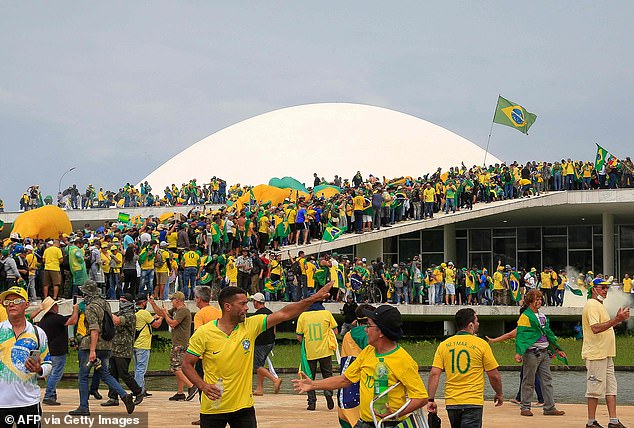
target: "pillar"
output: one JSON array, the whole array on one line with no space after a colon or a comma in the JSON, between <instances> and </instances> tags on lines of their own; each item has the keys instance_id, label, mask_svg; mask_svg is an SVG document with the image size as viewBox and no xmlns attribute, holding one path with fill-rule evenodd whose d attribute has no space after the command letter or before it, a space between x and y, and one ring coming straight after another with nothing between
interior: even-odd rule
<instances>
[{"instance_id":1,"label":"pillar","mask_svg":"<svg viewBox=\"0 0 634 428\"><path fill-rule=\"evenodd\" d=\"M615 274L615 264L614 255L615 251L614 230L614 216L610 213L602 213L602 223L603 263L603 274L611 276Z\"/></svg>"},{"instance_id":2,"label":"pillar","mask_svg":"<svg viewBox=\"0 0 634 428\"><path fill-rule=\"evenodd\" d=\"M456 229L455 224L448 224L443 227L444 254L443 258L445 262L452 261L455 263L456 257Z\"/></svg>"}]
</instances>

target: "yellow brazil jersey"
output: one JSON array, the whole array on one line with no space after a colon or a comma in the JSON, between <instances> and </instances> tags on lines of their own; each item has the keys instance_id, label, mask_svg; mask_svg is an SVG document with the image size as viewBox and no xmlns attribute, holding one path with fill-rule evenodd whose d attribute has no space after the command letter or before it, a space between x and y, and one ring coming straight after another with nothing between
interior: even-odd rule
<instances>
[{"instance_id":1,"label":"yellow brazil jersey","mask_svg":"<svg viewBox=\"0 0 634 428\"><path fill-rule=\"evenodd\" d=\"M0 322L7 320L8 318L6 310L4 307L5 306L0 306Z\"/></svg>"},{"instance_id":2,"label":"yellow brazil jersey","mask_svg":"<svg viewBox=\"0 0 634 428\"><path fill-rule=\"evenodd\" d=\"M282 276L282 266L280 261L273 259L270 263L270 273L273 274L277 275Z\"/></svg>"},{"instance_id":3,"label":"yellow brazil jersey","mask_svg":"<svg viewBox=\"0 0 634 428\"><path fill-rule=\"evenodd\" d=\"M269 230L268 230L270 223L270 219L265 215L264 215L259 219L258 226L258 232L268 234Z\"/></svg>"},{"instance_id":4,"label":"yellow brazil jersey","mask_svg":"<svg viewBox=\"0 0 634 428\"><path fill-rule=\"evenodd\" d=\"M168 248L172 248L172 249L177 247L177 234L176 232L172 232L168 234L167 237Z\"/></svg>"},{"instance_id":5,"label":"yellow brazil jersey","mask_svg":"<svg viewBox=\"0 0 634 428\"><path fill-rule=\"evenodd\" d=\"M200 414L213 414L234 412L254 405L252 390L252 381L254 346L256 337L267 329L267 315L255 315L246 319L243 323L239 323L229 336L217 327L218 320L207 323L196 330L190 339L187 352L202 359L205 383L215 384L219 378L223 379L224 390L221 401L217 408L212 407L212 400L202 393L200 408Z\"/></svg>"},{"instance_id":6,"label":"yellow brazil jersey","mask_svg":"<svg viewBox=\"0 0 634 428\"><path fill-rule=\"evenodd\" d=\"M142 256L144 256L144 260L141 264L140 266L142 270L150 270L154 269L154 255L151 254L152 250L148 248L149 249L144 249L141 253Z\"/></svg>"},{"instance_id":7,"label":"yellow brazil jersey","mask_svg":"<svg viewBox=\"0 0 634 428\"><path fill-rule=\"evenodd\" d=\"M353 198L353 210L355 211L359 211L364 210L365 206L365 200L363 196L359 195L358 195Z\"/></svg>"},{"instance_id":8,"label":"yellow brazil jersey","mask_svg":"<svg viewBox=\"0 0 634 428\"><path fill-rule=\"evenodd\" d=\"M292 208L287 211L287 219L289 224L294 224L297 215L297 211L293 208Z\"/></svg>"},{"instance_id":9,"label":"yellow brazil jersey","mask_svg":"<svg viewBox=\"0 0 634 428\"><path fill-rule=\"evenodd\" d=\"M423 192L423 198L424 202L430 203L435 201L435 190L431 187L429 188L425 188L425 190Z\"/></svg>"},{"instance_id":10,"label":"yellow brazil jersey","mask_svg":"<svg viewBox=\"0 0 634 428\"><path fill-rule=\"evenodd\" d=\"M199 266L200 256L194 251L189 251L183 254L184 267L195 267L197 268Z\"/></svg>"},{"instance_id":11,"label":"yellow brazil jersey","mask_svg":"<svg viewBox=\"0 0 634 428\"><path fill-rule=\"evenodd\" d=\"M503 275L501 271L497 271L493 274L493 278L494 290L503 290L504 288L503 279Z\"/></svg>"},{"instance_id":12,"label":"yellow brazil jersey","mask_svg":"<svg viewBox=\"0 0 634 428\"><path fill-rule=\"evenodd\" d=\"M236 283L237 281L237 276L238 270L236 266L234 257L233 256L229 256L226 266L226 275L229 280L230 283Z\"/></svg>"},{"instance_id":13,"label":"yellow brazil jersey","mask_svg":"<svg viewBox=\"0 0 634 428\"><path fill-rule=\"evenodd\" d=\"M150 312L145 309L141 309L136 312L136 331L139 332L138 336L134 344L134 348L147 350L151 349L151 345L152 333L150 324L154 321L154 319Z\"/></svg>"},{"instance_id":14,"label":"yellow brazil jersey","mask_svg":"<svg viewBox=\"0 0 634 428\"><path fill-rule=\"evenodd\" d=\"M447 406L454 405L484 405L484 379L483 372L496 369L498 364L488 343L479 337L464 332L460 332L441 343L436 350L432 366L445 371L446 377L445 398Z\"/></svg>"},{"instance_id":15,"label":"yellow brazil jersey","mask_svg":"<svg viewBox=\"0 0 634 428\"><path fill-rule=\"evenodd\" d=\"M36 256L32 253L26 255L26 260L28 268L28 272L29 276L34 276L37 269L38 263Z\"/></svg>"},{"instance_id":16,"label":"yellow brazil jersey","mask_svg":"<svg viewBox=\"0 0 634 428\"><path fill-rule=\"evenodd\" d=\"M626 293L631 293L632 287L632 278L624 278L623 281L623 292ZM562 281L563 283L563 278Z\"/></svg>"},{"instance_id":17,"label":"yellow brazil jersey","mask_svg":"<svg viewBox=\"0 0 634 428\"><path fill-rule=\"evenodd\" d=\"M199 310L194 316L194 330L196 330L202 326L210 322L218 319L222 317L222 312L217 308L213 306L209 305Z\"/></svg>"},{"instance_id":18,"label":"yellow brazil jersey","mask_svg":"<svg viewBox=\"0 0 634 428\"><path fill-rule=\"evenodd\" d=\"M169 265L170 253L166 250L159 250L163 259L164 262L162 266L158 267L157 267L155 263L155 272L160 273L169 273Z\"/></svg>"},{"instance_id":19,"label":"yellow brazil jersey","mask_svg":"<svg viewBox=\"0 0 634 428\"><path fill-rule=\"evenodd\" d=\"M330 331L338 326L331 312L327 310L317 310L315 311L309 311L302 313L299 317L297 322L296 333L303 336L306 349L306 355L308 360L314 360L332 355L334 350L330 348L330 336L334 334Z\"/></svg>"},{"instance_id":20,"label":"yellow brazil jersey","mask_svg":"<svg viewBox=\"0 0 634 428\"><path fill-rule=\"evenodd\" d=\"M543 272L540 274L541 278L541 288L549 289L553 287L552 286L551 276L549 272Z\"/></svg>"},{"instance_id":21,"label":"yellow brazil jersey","mask_svg":"<svg viewBox=\"0 0 634 428\"><path fill-rule=\"evenodd\" d=\"M373 420L369 405L374 396L374 370L381 357L388 368L388 387L399 382L401 383L388 394L390 409L397 409L404 405L407 397L423 399L429 397L418 371L418 365L410 355L398 345L395 349L384 354L377 354L374 346L368 345L364 349L345 371L344 376L352 382L359 382L360 388L360 415L362 420L369 422Z\"/></svg>"},{"instance_id":22,"label":"yellow brazil jersey","mask_svg":"<svg viewBox=\"0 0 634 428\"><path fill-rule=\"evenodd\" d=\"M102 263L102 268L103 272L107 274L110 273L110 254L108 250L106 250L100 252L100 256Z\"/></svg>"},{"instance_id":23,"label":"yellow brazil jersey","mask_svg":"<svg viewBox=\"0 0 634 428\"><path fill-rule=\"evenodd\" d=\"M60 264L59 260L63 258L61 249L55 246L50 246L44 251L43 256L45 260L45 265L43 269L53 271L60 271Z\"/></svg>"},{"instance_id":24,"label":"yellow brazil jersey","mask_svg":"<svg viewBox=\"0 0 634 428\"><path fill-rule=\"evenodd\" d=\"M305 272L307 279L307 288L314 288L315 286L314 278L314 274L316 271L316 267L314 263L310 262L306 263L305 264Z\"/></svg>"},{"instance_id":25,"label":"yellow brazil jersey","mask_svg":"<svg viewBox=\"0 0 634 428\"><path fill-rule=\"evenodd\" d=\"M112 273L120 273L121 269L123 265L123 254L119 252L118 251L115 255L114 253L110 256L114 258L117 266L112 268Z\"/></svg>"},{"instance_id":26,"label":"yellow brazil jersey","mask_svg":"<svg viewBox=\"0 0 634 428\"><path fill-rule=\"evenodd\" d=\"M445 271L445 282L448 284L455 284L455 270L451 268L447 268Z\"/></svg>"}]
</instances>

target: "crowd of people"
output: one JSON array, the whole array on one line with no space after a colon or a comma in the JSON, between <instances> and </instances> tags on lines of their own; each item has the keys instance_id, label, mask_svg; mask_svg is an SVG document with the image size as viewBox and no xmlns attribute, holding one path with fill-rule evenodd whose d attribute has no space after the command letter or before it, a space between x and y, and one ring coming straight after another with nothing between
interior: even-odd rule
<instances>
[{"instance_id":1,"label":"crowd of people","mask_svg":"<svg viewBox=\"0 0 634 428\"><path fill-rule=\"evenodd\" d=\"M409 218L419 219L432 214L424 209L432 201L435 207L454 211L460 208L472 207L472 203L525 197L553 190L591 190L605 188L629 188L634 186L634 162L627 158L606 163L598 170L591 161L574 161L570 159L551 162L528 161L524 165L517 162L497 164L486 167L473 166L469 168L462 164L444 172L439 168L436 172L416 178L406 177L391 180L381 179L370 174L365 180L359 171L352 179L344 179L337 176L330 182L314 173L313 187L308 187L309 191L320 185L328 184L340 187L351 203L355 193L347 190L361 190L364 197L370 201L376 217L369 219L375 226L379 225L378 218L385 224L387 218L392 224L396 219ZM214 176L207 182L201 183L194 178L179 186L173 184L158 192L146 181L137 186L128 182L116 191L97 188L90 184L82 192L75 183L57 194L56 201L49 195L43 197L39 185L31 185L19 199L20 210L27 210L55 202L58 206L68 209L219 204L229 204L250 191L252 185L228 184L224 179ZM424 195L427 184L434 190L433 200L430 192ZM342 205L342 200L332 201L337 205ZM386 205L397 209L386 210ZM365 206L360 211L364 211L370 206Z\"/></svg>"}]
</instances>

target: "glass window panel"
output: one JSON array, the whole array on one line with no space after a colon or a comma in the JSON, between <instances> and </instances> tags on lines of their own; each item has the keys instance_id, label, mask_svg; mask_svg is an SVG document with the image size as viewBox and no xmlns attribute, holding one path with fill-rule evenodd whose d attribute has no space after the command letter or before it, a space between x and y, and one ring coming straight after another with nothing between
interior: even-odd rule
<instances>
[{"instance_id":1,"label":"glass window panel","mask_svg":"<svg viewBox=\"0 0 634 428\"><path fill-rule=\"evenodd\" d=\"M620 248L634 248L634 226L620 226Z\"/></svg>"},{"instance_id":2,"label":"glass window panel","mask_svg":"<svg viewBox=\"0 0 634 428\"><path fill-rule=\"evenodd\" d=\"M603 272L604 268L603 263L603 250L602 235L595 235L593 239L594 243L594 260L593 271L596 273Z\"/></svg>"},{"instance_id":3,"label":"glass window panel","mask_svg":"<svg viewBox=\"0 0 634 428\"><path fill-rule=\"evenodd\" d=\"M600 225L594 225L592 226L593 232L593 234L602 234L602 224L598 224Z\"/></svg>"},{"instance_id":4,"label":"glass window panel","mask_svg":"<svg viewBox=\"0 0 634 428\"><path fill-rule=\"evenodd\" d=\"M592 226L571 226L568 229L569 249L590 249L592 241Z\"/></svg>"},{"instance_id":5,"label":"glass window panel","mask_svg":"<svg viewBox=\"0 0 634 428\"><path fill-rule=\"evenodd\" d=\"M400 235L400 239L416 239L420 240L421 236L421 231L415 231L406 234Z\"/></svg>"},{"instance_id":6,"label":"glass window panel","mask_svg":"<svg viewBox=\"0 0 634 428\"><path fill-rule=\"evenodd\" d=\"M566 235L566 228L565 226L562 226L558 227L544 227L543 230L543 235L551 236Z\"/></svg>"},{"instance_id":7,"label":"glass window panel","mask_svg":"<svg viewBox=\"0 0 634 428\"><path fill-rule=\"evenodd\" d=\"M509 238L493 238L493 259L496 265L499 259L503 265L507 265L516 266L516 241L514 237Z\"/></svg>"},{"instance_id":8,"label":"glass window panel","mask_svg":"<svg viewBox=\"0 0 634 428\"><path fill-rule=\"evenodd\" d=\"M470 229L469 232L469 243L470 251L491 251L491 229Z\"/></svg>"},{"instance_id":9,"label":"glass window panel","mask_svg":"<svg viewBox=\"0 0 634 428\"><path fill-rule=\"evenodd\" d=\"M396 236L397 237L384 238L383 243L384 249L383 247L383 252L386 253L397 253L398 245L398 237Z\"/></svg>"},{"instance_id":10,"label":"glass window panel","mask_svg":"<svg viewBox=\"0 0 634 428\"><path fill-rule=\"evenodd\" d=\"M431 266L432 264L439 265L443 262L443 254L423 254L422 257L422 268L425 269Z\"/></svg>"},{"instance_id":11,"label":"glass window panel","mask_svg":"<svg viewBox=\"0 0 634 428\"><path fill-rule=\"evenodd\" d=\"M459 238L466 238L467 236L467 230L465 229L457 229L456 232L456 237Z\"/></svg>"},{"instance_id":12,"label":"glass window panel","mask_svg":"<svg viewBox=\"0 0 634 428\"><path fill-rule=\"evenodd\" d=\"M437 230L423 230L423 240L422 244L423 252L444 252L444 238L443 229Z\"/></svg>"},{"instance_id":13,"label":"glass window panel","mask_svg":"<svg viewBox=\"0 0 634 428\"><path fill-rule=\"evenodd\" d=\"M620 266L620 279L621 281L625 273L628 273L631 278L634 274L634 250L619 250L620 258L619 262Z\"/></svg>"},{"instance_id":14,"label":"glass window panel","mask_svg":"<svg viewBox=\"0 0 634 428\"><path fill-rule=\"evenodd\" d=\"M513 239L516 235L516 229L514 228L495 228L497 229L493 229L493 234L494 238L497 237L513 237Z\"/></svg>"},{"instance_id":15,"label":"glass window panel","mask_svg":"<svg viewBox=\"0 0 634 428\"><path fill-rule=\"evenodd\" d=\"M467 239L456 239L456 250L457 260L453 262L456 263L456 267L467 267Z\"/></svg>"},{"instance_id":16,"label":"glass window panel","mask_svg":"<svg viewBox=\"0 0 634 428\"><path fill-rule=\"evenodd\" d=\"M584 273L592 269L592 250L583 250L581 251L569 251L569 265L577 271Z\"/></svg>"},{"instance_id":17,"label":"glass window panel","mask_svg":"<svg viewBox=\"0 0 634 428\"><path fill-rule=\"evenodd\" d=\"M416 255L420 255L420 240L399 240L399 253L400 261L406 261L408 258L411 259Z\"/></svg>"},{"instance_id":18,"label":"glass window panel","mask_svg":"<svg viewBox=\"0 0 634 428\"><path fill-rule=\"evenodd\" d=\"M518 251L518 268L523 269L529 270L534 267L541 272L542 268L541 261L541 252L537 251Z\"/></svg>"},{"instance_id":19,"label":"glass window panel","mask_svg":"<svg viewBox=\"0 0 634 428\"><path fill-rule=\"evenodd\" d=\"M383 261L385 266L391 266L396 263L398 263L398 255L395 253L384 253L384 256Z\"/></svg>"},{"instance_id":20,"label":"glass window panel","mask_svg":"<svg viewBox=\"0 0 634 428\"><path fill-rule=\"evenodd\" d=\"M469 258L470 256L469 267L477 265L479 269L485 268L489 270L490 273L492 273L492 257L490 252L486 252L482 253L470 253Z\"/></svg>"},{"instance_id":21,"label":"glass window panel","mask_svg":"<svg viewBox=\"0 0 634 428\"><path fill-rule=\"evenodd\" d=\"M567 249L566 236L561 237L544 237L543 242L542 257L544 266L549 266L558 270L564 268L567 264Z\"/></svg>"},{"instance_id":22,"label":"glass window panel","mask_svg":"<svg viewBox=\"0 0 634 428\"><path fill-rule=\"evenodd\" d=\"M517 240L518 250L539 250L541 243L541 228L517 228Z\"/></svg>"}]
</instances>

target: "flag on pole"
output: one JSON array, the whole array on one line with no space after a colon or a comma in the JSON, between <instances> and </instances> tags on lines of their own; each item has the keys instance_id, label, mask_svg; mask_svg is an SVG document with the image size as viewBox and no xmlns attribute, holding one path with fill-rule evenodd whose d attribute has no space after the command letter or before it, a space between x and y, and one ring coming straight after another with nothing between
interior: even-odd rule
<instances>
[{"instance_id":1,"label":"flag on pole","mask_svg":"<svg viewBox=\"0 0 634 428\"><path fill-rule=\"evenodd\" d=\"M496 110L493 122L514 128L527 135L529 129L535 121L537 117L535 114L529 112L520 105L499 96L498 99Z\"/></svg>"},{"instance_id":2,"label":"flag on pole","mask_svg":"<svg viewBox=\"0 0 634 428\"><path fill-rule=\"evenodd\" d=\"M600 171L607 163L608 165L615 164L618 160L618 159L598 144L594 143L597 145L597 151L595 163L595 170Z\"/></svg>"}]
</instances>

